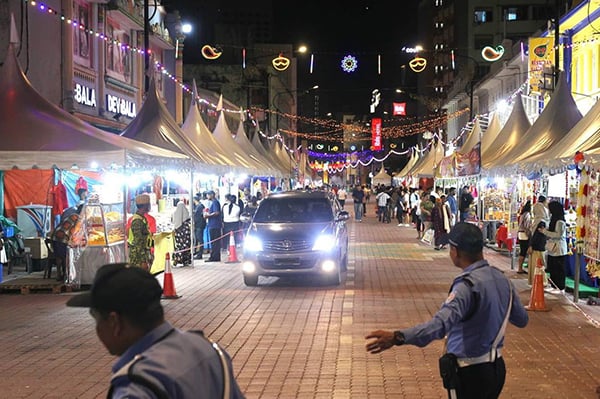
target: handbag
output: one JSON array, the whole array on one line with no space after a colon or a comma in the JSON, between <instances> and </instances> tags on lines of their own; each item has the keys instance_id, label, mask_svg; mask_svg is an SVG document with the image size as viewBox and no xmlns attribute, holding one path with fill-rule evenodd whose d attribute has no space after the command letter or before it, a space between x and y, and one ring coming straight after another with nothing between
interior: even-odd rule
<instances>
[{"instance_id":1,"label":"handbag","mask_svg":"<svg viewBox=\"0 0 600 399\"><path fill-rule=\"evenodd\" d=\"M423 242L434 245L433 244L434 238L434 230L432 229L428 229L424 234L422 240Z\"/></svg>"}]
</instances>

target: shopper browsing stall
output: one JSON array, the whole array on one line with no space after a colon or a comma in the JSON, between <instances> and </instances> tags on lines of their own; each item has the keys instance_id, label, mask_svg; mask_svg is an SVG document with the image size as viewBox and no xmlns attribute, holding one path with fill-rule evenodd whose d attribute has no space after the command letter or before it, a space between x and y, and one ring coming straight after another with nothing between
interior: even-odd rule
<instances>
[{"instance_id":1,"label":"shopper browsing stall","mask_svg":"<svg viewBox=\"0 0 600 399\"><path fill-rule=\"evenodd\" d=\"M541 232L549 238L546 244L547 256L547 268L549 272L552 287L556 290L564 291L566 278L567 245L566 240L566 233L567 229L565 220L564 209L561 203L557 201L553 201L548 204L548 208L550 212L550 223L547 229L542 227Z\"/></svg>"},{"instance_id":2,"label":"shopper browsing stall","mask_svg":"<svg viewBox=\"0 0 600 399\"><path fill-rule=\"evenodd\" d=\"M209 233L211 244L211 250L209 258L204 262L220 262L221 258L221 246L222 222L221 207L220 203L215 196L215 192L211 190L207 192L207 196L211 203L209 208L204 214L204 216L207 221L207 226Z\"/></svg>"},{"instance_id":3,"label":"shopper browsing stall","mask_svg":"<svg viewBox=\"0 0 600 399\"><path fill-rule=\"evenodd\" d=\"M191 264L191 254L190 250L191 242L191 222L189 212L184 201L178 201L173 216L173 223L175 238L175 251L173 257L173 261L175 265L179 264L180 265L186 266Z\"/></svg>"}]
</instances>

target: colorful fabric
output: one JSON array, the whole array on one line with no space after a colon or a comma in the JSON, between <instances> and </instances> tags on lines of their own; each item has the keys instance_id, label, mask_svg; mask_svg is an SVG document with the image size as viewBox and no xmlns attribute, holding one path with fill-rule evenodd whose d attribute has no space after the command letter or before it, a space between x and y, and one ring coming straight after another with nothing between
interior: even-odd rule
<instances>
[{"instance_id":1,"label":"colorful fabric","mask_svg":"<svg viewBox=\"0 0 600 399\"><path fill-rule=\"evenodd\" d=\"M60 180L52 189L53 205L52 212L53 215L61 215L65 209L69 207L67 195L66 188Z\"/></svg>"}]
</instances>

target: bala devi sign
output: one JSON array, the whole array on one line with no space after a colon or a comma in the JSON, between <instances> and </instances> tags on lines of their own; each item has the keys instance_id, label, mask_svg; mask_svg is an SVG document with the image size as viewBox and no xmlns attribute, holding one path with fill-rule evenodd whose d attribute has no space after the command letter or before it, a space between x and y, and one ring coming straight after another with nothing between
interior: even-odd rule
<instances>
[{"instance_id":1,"label":"bala devi sign","mask_svg":"<svg viewBox=\"0 0 600 399\"><path fill-rule=\"evenodd\" d=\"M97 106L95 89L83 85L76 82L75 86L73 96L75 102L86 106L95 108Z\"/></svg>"},{"instance_id":2,"label":"bala devi sign","mask_svg":"<svg viewBox=\"0 0 600 399\"><path fill-rule=\"evenodd\" d=\"M129 101L113 95L107 93L106 98L106 108L108 112L119 113L130 118L135 118L136 114L136 106L135 102Z\"/></svg>"},{"instance_id":3,"label":"bala devi sign","mask_svg":"<svg viewBox=\"0 0 600 399\"><path fill-rule=\"evenodd\" d=\"M135 102L130 101L107 93L106 98L106 111L117 114L119 113L130 118L135 118L136 114L137 114ZM73 94L73 98L76 103L93 108L97 108L97 102L95 89L79 83L75 83Z\"/></svg>"}]
</instances>

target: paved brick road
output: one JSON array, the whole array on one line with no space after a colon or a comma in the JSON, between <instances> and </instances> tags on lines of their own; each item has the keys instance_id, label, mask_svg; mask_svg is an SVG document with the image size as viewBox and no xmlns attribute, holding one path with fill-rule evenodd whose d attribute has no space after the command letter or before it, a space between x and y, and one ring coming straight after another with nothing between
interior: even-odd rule
<instances>
[{"instance_id":1,"label":"paved brick road","mask_svg":"<svg viewBox=\"0 0 600 399\"><path fill-rule=\"evenodd\" d=\"M424 349L409 346L393 349L379 355L368 355L364 349L364 334L376 328L392 329L409 326L428 319L445 299L449 284L458 271L450 262L445 251L436 251L416 240L414 230L392 224L380 224L370 215L360 223L349 222L351 238L351 254L345 282L339 287L322 286L316 281L261 279L261 287L250 288L243 286L239 264L196 263L195 267L175 269L173 273L177 291L183 298L164 302L168 319L183 329L203 329L213 339L224 345L232 356L238 381L249 399L296 398L447 398L438 376L437 363L442 344L437 342ZM110 367L114 360L97 340L91 318L86 312L63 306L70 294L31 294L27 295L0 295L0 398L100 398L105 396ZM587 319L600 320L598 308L571 304L568 297L546 294L546 303L553 309L547 313L530 313L530 325L526 329L508 328L504 354L509 372L502 398L596 398L595 389L600 381L600 329ZM486 249L486 257L513 277L524 303L528 303L529 291L523 278L511 271L508 257Z\"/></svg>"}]
</instances>

